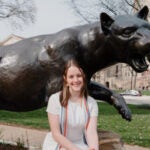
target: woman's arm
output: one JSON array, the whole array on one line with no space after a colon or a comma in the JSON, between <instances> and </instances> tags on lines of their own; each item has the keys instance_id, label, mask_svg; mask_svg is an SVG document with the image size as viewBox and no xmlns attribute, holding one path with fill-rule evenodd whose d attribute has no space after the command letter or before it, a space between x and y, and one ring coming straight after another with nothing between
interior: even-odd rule
<instances>
[{"instance_id":1,"label":"woman's arm","mask_svg":"<svg viewBox=\"0 0 150 150\"><path fill-rule=\"evenodd\" d=\"M90 119L86 133L88 146L92 149L95 150L99 150L99 146L98 142L99 144L98 140L97 127L97 117L96 116L92 116L91 118L90 116Z\"/></svg>"},{"instance_id":2,"label":"woman's arm","mask_svg":"<svg viewBox=\"0 0 150 150\"><path fill-rule=\"evenodd\" d=\"M53 115L55 114L48 113L48 118L52 134L52 135L56 142L60 144L61 146L67 150L82 150L77 147L65 137L61 134L60 129L59 116L57 115Z\"/></svg>"}]
</instances>

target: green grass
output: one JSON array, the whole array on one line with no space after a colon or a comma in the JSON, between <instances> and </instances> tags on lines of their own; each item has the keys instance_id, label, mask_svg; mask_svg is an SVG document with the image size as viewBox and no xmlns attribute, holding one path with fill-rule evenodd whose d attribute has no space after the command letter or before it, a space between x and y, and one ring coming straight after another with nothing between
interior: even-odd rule
<instances>
[{"instance_id":1,"label":"green grass","mask_svg":"<svg viewBox=\"0 0 150 150\"><path fill-rule=\"evenodd\" d=\"M122 138L125 143L139 145L139 146L150 147L150 106L140 106L128 105L132 112L132 121L130 122L127 121L121 118L121 117L113 107L107 104L104 103L99 105L99 111L98 128L101 128L105 130L110 130L115 132L121 135Z\"/></svg>"},{"instance_id":2,"label":"green grass","mask_svg":"<svg viewBox=\"0 0 150 150\"><path fill-rule=\"evenodd\" d=\"M141 90L143 96L144 95L150 96L150 91L143 90L142 92Z\"/></svg>"},{"instance_id":3,"label":"green grass","mask_svg":"<svg viewBox=\"0 0 150 150\"><path fill-rule=\"evenodd\" d=\"M45 107L37 110L26 112L12 112L8 111L0 110L0 122L3 123L14 124L18 125L27 126L32 128L43 129L48 129L49 127L47 116L46 109Z\"/></svg>"},{"instance_id":4,"label":"green grass","mask_svg":"<svg viewBox=\"0 0 150 150\"><path fill-rule=\"evenodd\" d=\"M125 143L140 145L138 146L150 147L150 106L140 106L128 105L132 112L132 121L130 122L127 121L121 118L121 117L118 113L114 107L106 103L99 103L99 111L98 128L115 132L121 135L122 138ZM47 117L47 115L45 111L46 107L43 108L38 110L27 112L19 112L19 113L0 110L0 122L3 123L15 124L35 128L41 129L48 130L49 128Z\"/></svg>"}]
</instances>

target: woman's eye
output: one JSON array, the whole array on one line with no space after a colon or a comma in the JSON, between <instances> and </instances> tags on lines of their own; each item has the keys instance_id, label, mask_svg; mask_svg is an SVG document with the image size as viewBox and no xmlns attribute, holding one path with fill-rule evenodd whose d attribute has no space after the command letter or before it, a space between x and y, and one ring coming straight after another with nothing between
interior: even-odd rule
<instances>
[{"instance_id":1,"label":"woman's eye","mask_svg":"<svg viewBox=\"0 0 150 150\"><path fill-rule=\"evenodd\" d=\"M73 75L70 75L69 77L70 79L73 78Z\"/></svg>"},{"instance_id":2,"label":"woman's eye","mask_svg":"<svg viewBox=\"0 0 150 150\"><path fill-rule=\"evenodd\" d=\"M77 77L82 77L82 75L80 74L78 74Z\"/></svg>"}]
</instances>

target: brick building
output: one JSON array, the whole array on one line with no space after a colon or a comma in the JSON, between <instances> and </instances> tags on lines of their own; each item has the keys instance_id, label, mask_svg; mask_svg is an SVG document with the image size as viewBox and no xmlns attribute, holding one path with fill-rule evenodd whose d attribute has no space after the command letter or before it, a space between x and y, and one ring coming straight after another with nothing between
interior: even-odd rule
<instances>
[{"instance_id":1,"label":"brick building","mask_svg":"<svg viewBox=\"0 0 150 150\"><path fill-rule=\"evenodd\" d=\"M132 68L127 65L122 63L118 63L118 64L108 68L100 72L98 72L95 74L93 79L96 81L101 83L107 86L112 89L135 89L139 90L146 89L150 89L150 68L146 71L142 73L136 73Z\"/></svg>"}]
</instances>

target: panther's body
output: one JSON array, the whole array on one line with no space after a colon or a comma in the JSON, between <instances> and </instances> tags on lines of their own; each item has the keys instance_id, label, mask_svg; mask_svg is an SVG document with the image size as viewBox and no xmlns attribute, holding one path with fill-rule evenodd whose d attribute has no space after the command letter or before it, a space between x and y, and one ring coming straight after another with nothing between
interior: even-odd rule
<instances>
[{"instance_id":1,"label":"panther's body","mask_svg":"<svg viewBox=\"0 0 150 150\"><path fill-rule=\"evenodd\" d=\"M97 99L101 99L114 105L122 115L123 119L131 120L131 114L123 98L109 89L97 83L91 82L90 80L93 74L102 69L120 62L129 64L135 71L140 72L147 70L147 65L144 58L149 52L150 42L150 25L145 19L148 13L148 8L144 7L136 16L127 15L121 16L117 16L114 20L105 13L101 13L100 24L99 22L91 24L65 29L57 33L49 35L43 35L31 38L25 39L17 43L8 46L0 47L0 109L4 109L14 111L26 111L36 109L44 106L47 99L51 94L60 90L62 86L62 75L65 62L71 57L77 60L85 72L87 77L89 91L90 95Z\"/></svg>"}]
</instances>

